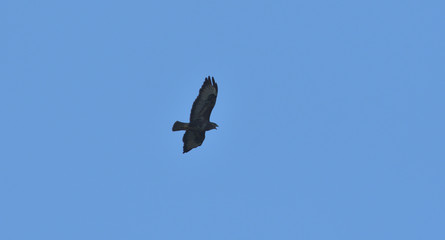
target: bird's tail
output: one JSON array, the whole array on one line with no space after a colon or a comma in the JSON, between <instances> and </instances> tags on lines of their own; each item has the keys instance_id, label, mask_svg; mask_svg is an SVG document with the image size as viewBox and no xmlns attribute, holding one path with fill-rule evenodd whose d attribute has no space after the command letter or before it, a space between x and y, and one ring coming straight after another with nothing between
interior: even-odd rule
<instances>
[{"instance_id":1,"label":"bird's tail","mask_svg":"<svg viewBox=\"0 0 445 240\"><path fill-rule=\"evenodd\" d=\"M176 121L173 126L172 129L172 131L187 130L189 125L188 123L184 123L179 121Z\"/></svg>"}]
</instances>

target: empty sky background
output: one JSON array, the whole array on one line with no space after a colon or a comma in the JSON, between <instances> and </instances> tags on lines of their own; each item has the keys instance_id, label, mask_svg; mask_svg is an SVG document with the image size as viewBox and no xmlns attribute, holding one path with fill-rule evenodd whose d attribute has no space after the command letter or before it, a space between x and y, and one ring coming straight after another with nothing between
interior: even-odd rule
<instances>
[{"instance_id":1,"label":"empty sky background","mask_svg":"<svg viewBox=\"0 0 445 240\"><path fill-rule=\"evenodd\" d=\"M0 239L110 239L211 239L445 239L445 3L441 1L97 1L11 1L1 2L0 142ZM206 75L213 75L219 85L219 95L211 119L221 127L209 132L202 146L182 155L182 133L171 132L173 121L187 121L192 104Z\"/></svg>"}]
</instances>

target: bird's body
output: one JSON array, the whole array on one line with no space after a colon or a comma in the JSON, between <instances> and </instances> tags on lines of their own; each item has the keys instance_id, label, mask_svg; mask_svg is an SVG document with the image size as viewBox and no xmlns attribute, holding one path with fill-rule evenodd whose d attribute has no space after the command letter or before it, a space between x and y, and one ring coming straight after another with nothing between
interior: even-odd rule
<instances>
[{"instance_id":1,"label":"bird's body","mask_svg":"<svg viewBox=\"0 0 445 240\"><path fill-rule=\"evenodd\" d=\"M213 77L211 79L209 75L205 80L201 88L198 96L195 100L193 104L190 116L190 122L186 123L178 121L175 122L172 128L172 131L187 130L183 137L184 146L183 149L183 154L201 145L205 138L205 131L208 131L214 129L219 126L216 123L210 122L210 115L213 108L216 102L217 95L218 91L218 87Z\"/></svg>"}]
</instances>

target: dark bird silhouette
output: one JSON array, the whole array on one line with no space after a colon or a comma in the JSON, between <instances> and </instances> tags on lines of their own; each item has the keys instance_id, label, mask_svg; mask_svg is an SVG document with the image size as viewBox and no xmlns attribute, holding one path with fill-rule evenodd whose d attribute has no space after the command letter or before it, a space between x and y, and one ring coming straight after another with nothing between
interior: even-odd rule
<instances>
[{"instance_id":1,"label":"dark bird silhouette","mask_svg":"<svg viewBox=\"0 0 445 240\"><path fill-rule=\"evenodd\" d=\"M172 131L186 130L183 139L184 146L183 147L183 153L185 153L196 147L201 146L205 138L205 132L217 128L218 126L216 123L210 122L210 115L215 105L218 92L218 87L213 77L211 79L209 75L205 80L199 92L198 96L195 100L192 107L190 117L190 122L186 123L178 121L175 122L172 128Z\"/></svg>"}]
</instances>

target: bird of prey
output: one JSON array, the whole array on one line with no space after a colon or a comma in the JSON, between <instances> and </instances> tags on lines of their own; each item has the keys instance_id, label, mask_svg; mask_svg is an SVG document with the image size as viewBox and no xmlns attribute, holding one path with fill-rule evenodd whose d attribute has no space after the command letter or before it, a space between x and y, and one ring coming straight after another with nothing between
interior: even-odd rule
<instances>
[{"instance_id":1,"label":"bird of prey","mask_svg":"<svg viewBox=\"0 0 445 240\"><path fill-rule=\"evenodd\" d=\"M195 100L192 107L190 115L190 122L186 123L178 121L175 122L172 128L172 131L186 130L182 140L184 144L183 147L183 153L185 153L196 147L200 146L203 142L205 138L205 132L217 128L218 126L216 123L210 122L210 115L215 104L218 92L218 87L213 77L211 79L209 75L205 80L199 92L198 96Z\"/></svg>"}]
</instances>

